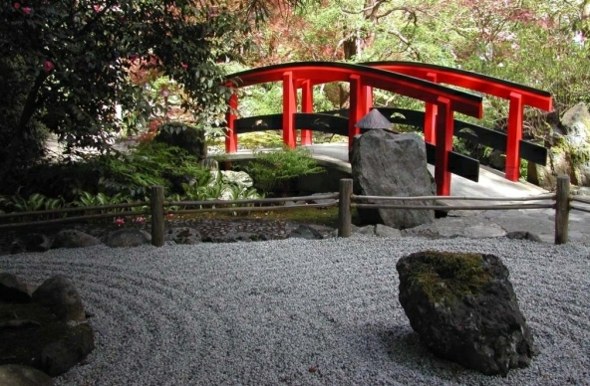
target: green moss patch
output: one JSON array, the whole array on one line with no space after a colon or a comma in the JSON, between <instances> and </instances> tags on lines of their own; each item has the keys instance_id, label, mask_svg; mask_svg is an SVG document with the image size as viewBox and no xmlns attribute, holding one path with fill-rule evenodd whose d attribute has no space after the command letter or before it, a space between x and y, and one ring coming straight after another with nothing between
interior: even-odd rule
<instances>
[{"instance_id":1,"label":"green moss patch","mask_svg":"<svg viewBox=\"0 0 590 386\"><path fill-rule=\"evenodd\" d=\"M413 255L414 259L408 277L411 284L419 286L432 302L451 303L477 293L490 282L491 276L484 266L483 255L473 253L458 253L431 251L425 251Z\"/></svg>"}]
</instances>

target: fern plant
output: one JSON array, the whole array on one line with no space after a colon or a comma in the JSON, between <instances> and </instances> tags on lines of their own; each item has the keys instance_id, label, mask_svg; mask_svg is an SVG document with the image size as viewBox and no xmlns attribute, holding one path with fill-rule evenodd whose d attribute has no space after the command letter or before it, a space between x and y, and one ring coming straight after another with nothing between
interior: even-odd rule
<instances>
[{"instance_id":1,"label":"fern plant","mask_svg":"<svg viewBox=\"0 0 590 386\"><path fill-rule=\"evenodd\" d=\"M255 186L264 192L270 193L277 190L283 193L289 190L289 184L297 178L301 176L319 173L324 171L311 156L311 153L307 149L298 148L296 149L286 149L279 151L260 153L255 154L256 158L245 169L255 182Z\"/></svg>"}]
</instances>

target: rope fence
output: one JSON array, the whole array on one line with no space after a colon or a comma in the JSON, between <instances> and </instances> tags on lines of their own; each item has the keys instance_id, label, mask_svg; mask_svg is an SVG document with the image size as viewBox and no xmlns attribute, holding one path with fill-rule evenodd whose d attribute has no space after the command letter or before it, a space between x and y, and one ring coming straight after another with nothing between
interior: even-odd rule
<instances>
[{"instance_id":1,"label":"rope fence","mask_svg":"<svg viewBox=\"0 0 590 386\"><path fill-rule=\"evenodd\" d=\"M353 194L353 179L340 179L339 192L307 196L236 200L168 201L164 200L164 188L160 186L151 187L150 201L143 202L87 207L52 209L54 210L6 213L0 214L0 222L8 220L13 222L0 223L0 230L15 229L32 226L49 225L100 219L142 215L151 217L152 245L159 246L164 245L165 219L168 214L183 215L207 212L251 212L285 210L304 208L317 208L338 207L338 237L349 237L352 232L352 208L427 210L502 210L555 209L555 244L565 244L568 238L569 211L574 210L590 213L590 199L582 197L570 195L570 182L568 176L560 176L557 180L557 191L553 194L515 198L495 197L428 196L402 197L367 196ZM503 203L492 205L453 205L439 204L446 201L491 201ZM62 215L58 218L31 221L26 220L31 217L55 216ZM98 210L100 213L69 216L70 214L86 213ZM283 205L291 201L296 202L291 205ZM326 203L317 203L324 199ZM312 200L316 203L306 203ZM16 218L22 221L15 222ZM272 204L284 204L279 206Z\"/></svg>"}]
</instances>

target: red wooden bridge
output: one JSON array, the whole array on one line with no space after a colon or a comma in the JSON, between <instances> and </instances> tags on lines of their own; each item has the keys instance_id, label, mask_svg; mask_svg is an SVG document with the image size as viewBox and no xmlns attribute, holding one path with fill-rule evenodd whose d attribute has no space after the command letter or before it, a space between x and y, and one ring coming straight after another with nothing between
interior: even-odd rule
<instances>
[{"instance_id":1,"label":"red wooden bridge","mask_svg":"<svg viewBox=\"0 0 590 386\"><path fill-rule=\"evenodd\" d=\"M259 68L229 75L226 82L229 87L238 88L269 82L283 82L283 114L239 118L236 116L238 97L236 91L232 94L227 120L226 152L237 152L238 133L275 129L282 129L284 144L291 148L296 146L296 130L301 130L301 145L311 144L312 130L348 135L350 145L360 130L354 125L373 108L378 108L393 122L413 125L423 128L429 162L434 163L437 195L450 195L451 172L476 181L478 177L479 165L478 161L452 151L453 136L462 137L506 152L505 177L512 181L518 180L521 157L540 164L546 163L546 149L522 139L523 115L525 106L552 111L552 99L549 93L529 87L471 72L439 66L409 62L378 62L358 64L327 62L298 62ZM485 94L505 99L509 102L509 110L507 132L503 133L455 119L455 112L478 118L483 116L482 100ZM313 113L313 86L330 82L348 82L350 86L350 108L346 111ZM425 105L424 112L391 108L373 107L372 88L378 88L423 101ZM301 89L301 111L297 111L297 89ZM480 95L471 94L447 85L475 91Z\"/></svg>"}]
</instances>

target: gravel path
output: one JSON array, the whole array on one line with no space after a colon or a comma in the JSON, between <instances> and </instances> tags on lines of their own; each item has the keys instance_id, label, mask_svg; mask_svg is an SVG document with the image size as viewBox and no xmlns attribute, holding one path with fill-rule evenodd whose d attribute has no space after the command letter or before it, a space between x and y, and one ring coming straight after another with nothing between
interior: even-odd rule
<instances>
[{"instance_id":1,"label":"gravel path","mask_svg":"<svg viewBox=\"0 0 590 386\"><path fill-rule=\"evenodd\" d=\"M590 244L574 243L561 246L500 238L483 240L407 238L388 239L358 236L353 238L312 241L296 239L249 243L184 245L156 248L148 246L128 249L93 248L51 251L44 253L0 256L0 269L22 276L36 284L54 274L64 274L75 282L92 317L91 323L96 333L97 347L84 363L56 380L58 385L404 385L590 385ZM494 253L501 257L507 266L522 310L532 330L540 352L528 369L512 370L506 378L484 376L436 358L421 346L398 301L398 281L395 264L401 256L424 249Z\"/></svg>"}]
</instances>

